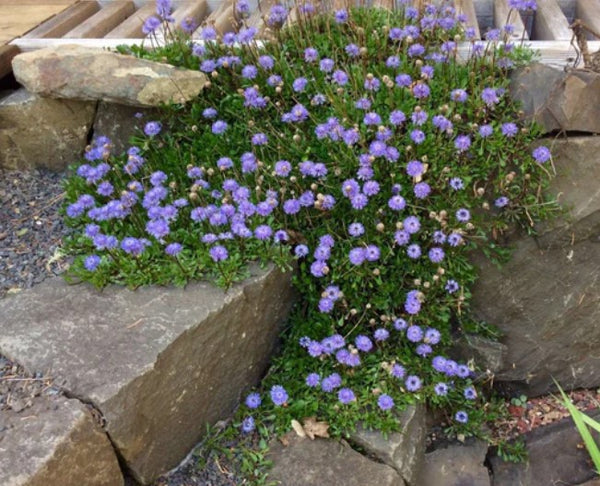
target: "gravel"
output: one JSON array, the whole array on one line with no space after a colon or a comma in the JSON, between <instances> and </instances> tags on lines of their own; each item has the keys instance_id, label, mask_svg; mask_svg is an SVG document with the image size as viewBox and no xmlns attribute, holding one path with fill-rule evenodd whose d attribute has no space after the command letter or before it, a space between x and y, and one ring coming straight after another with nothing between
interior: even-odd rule
<instances>
[{"instance_id":1,"label":"gravel","mask_svg":"<svg viewBox=\"0 0 600 486\"><path fill-rule=\"evenodd\" d=\"M57 275L65 269L66 261L58 258L57 250L67 232L58 211L64 197L61 181L65 174L41 170L25 171L12 171L0 170L0 298L25 288L29 288L50 276Z\"/></svg>"}]
</instances>

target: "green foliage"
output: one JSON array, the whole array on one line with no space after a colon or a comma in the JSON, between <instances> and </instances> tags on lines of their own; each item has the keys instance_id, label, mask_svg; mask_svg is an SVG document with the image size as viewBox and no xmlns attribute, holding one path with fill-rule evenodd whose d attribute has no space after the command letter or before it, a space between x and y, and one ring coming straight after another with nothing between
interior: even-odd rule
<instances>
[{"instance_id":1,"label":"green foliage","mask_svg":"<svg viewBox=\"0 0 600 486\"><path fill-rule=\"evenodd\" d=\"M242 457L242 469L261 482L266 437L289 430L291 419L315 416L329 423L331 435L344 436L360 422L386 432L399 428L394 411L420 401L445 411L452 435L481 435L480 427L489 417L485 396L474 388L480 378L477 369L448 360L446 368L433 364L432 356L442 356L461 330L495 336L497 331L469 317L470 290L478 275L469 255L478 250L500 264L509 254L502 244L503 234L516 228L532 230L534 222L549 216L557 206L544 195L551 173L530 154L537 128L520 124L517 107L508 97L507 67L531 56L524 49L478 49L468 60L459 62L454 43L459 27L425 29L395 40L392 29L416 24L404 11L356 9L343 24L321 15L303 17L298 26L276 32L276 41L229 46L213 41L198 47L182 37L153 51L134 46L120 51L186 68L206 70L211 82L199 98L186 106L169 106L158 131L146 129L128 155L112 154L106 140L92 146L87 161L67 183L67 222L79 231L66 246L75 259L70 275L100 286L113 282L130 286L184 283L208 277L225 287L246 277L248 262L274 262L286 269L296 260L295 284L301 296L283 336L282 348L262 386L263 392L283 384L290 398L278 404L265 393L259 412L240 407L236 423L253 414L259 442ZM307 386L307 374L316 372L322 379L336 373L355 398L343 403L337 391ZM304 58L306 49L313 48L347 76L347 82L336 81L335 74ZM243 201L254 208L241 219L252 236L233 234L233 215L243 214ZM344 362L337 354L341 348L360 360L360 365ZM324 350L321 342L338 335L344 344ZM92 198L98 211L80 210L84 194ZM385 394L393 400L393 410L383 410L378 401ZM373 351L359 348L357 337L369 336ZM420 257L411 254L404 237L423 252ZM408 327L430 334L410 339ZM114 238L115 244L99 241L93 232ZM114 190L100 195L100 183L108 182ZM266 226L271 232L267 239L257 237L259 229ZM262 56L269 56L274 66L260 68ZM149 203L158 187L164 193L157 203ZM157 218L168 224L166 231L154 229ZM278 168L280 161L290 161L290 174ZM294 87L299 77L307 78L305 90ZM363 225L362 235L349 230L352 223ZM366 113L378 114L380 120L368 123ZM170 255L168 247L181 244L181 251ZM363 255L361 262L352 261L353 250ZM415 161L421 165L417 173L407 168ZM419 379L419 386L410 386L407 376ZM360 98L366 98L369 108L356 106ZM391 121L400 110L408 119ZM259 65L251 77L243 69ZM404 235L416 218L419 227ZM213 251L218 246L227 252L217 257ZM306 245L307 255L297 254L300 245ZM175 216L162 215L175 206ZM408 83L394 77L405 73ZM406 376L393 371L402 366ZM226 121L226 131L216 127ZM382 329L389 336L377 338Z\"/></svg>"}]
</instances>

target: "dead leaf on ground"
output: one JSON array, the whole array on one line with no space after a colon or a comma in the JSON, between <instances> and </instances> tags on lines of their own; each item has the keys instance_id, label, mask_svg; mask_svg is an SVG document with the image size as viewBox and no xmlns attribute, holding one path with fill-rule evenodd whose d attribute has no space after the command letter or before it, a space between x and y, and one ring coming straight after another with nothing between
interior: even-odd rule
<instances>
[{"instance_id":1,"label":"dead leaf on ground","mask_svg":"<svg viewBox=\"0 0 600 486\"><path fill-rule=\"evenodd\" d=\"M292 427L298 436L303 438L306 437L306 432L305 432L303 427L302 426L297 420L293 419L291 422Z\"/></svg>"},{"instance_id":2,"label":"dead leaf on ground","mask_svg":"<svg viewBox=\"0 0 600 486\"><path fill-rule=\"evenodd\" d=\"M315 417L308 417L303 420L303 427L304 431L308 437L312 440L316 437L329 438L328 430L329 426L328 422L322 421L317 421Z\"/></svg>"}]
</instances>

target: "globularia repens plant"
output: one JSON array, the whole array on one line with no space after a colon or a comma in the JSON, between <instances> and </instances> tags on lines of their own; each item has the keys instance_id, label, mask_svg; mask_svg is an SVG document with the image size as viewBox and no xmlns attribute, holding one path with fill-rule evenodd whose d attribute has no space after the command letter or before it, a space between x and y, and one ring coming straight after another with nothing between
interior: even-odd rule
<instances>
[{"instance_id":1,"label":"globularia repens plant","mask_svg":"<svg viewBox=\"0 0 600 486\"><path fill-rule=\"evenodd\" d=\"M512 224L530 226L549 211L542 195L548 176L549 149L530 147L535 131L519 122L517 110L507 94L507 72L522 50L500 42L510 30L488 32L488 43L473 40L473 29L465 28L453 8L427 6L421 11L402 5L396 10L361 9L320 14L308 2L299 6L296 25L284 27L288 9L277 4L267 17L275 40L262 44L255 41L256 30L243 24L248 5L240 0L235 4L242 28L219 37L210 25L203 30L201 44L186 40L154 50L134 49L136 55L173 62L205 72L211 81L199 98L185 107L174 107L162 121L146 121L144 133L124 155L111 154L110 140L98 137L68 184L67 221L79 231L67 246L76 257L70 274L100 286L113 282L129 285L184 283L209 276L226 287L245 276L248 261L274 261L285 268L297 261L295 281L302 300L294 312L283 350L260 391L250 395L240 411L241 429L250 436L258 423L289 427L291 418L318 416L339 433L360 420L388 431L395 426L394 412L417 400L445 409L455 431L473 433L484 417L484 399L476 389L474 368L447 357L452 331L468 325L469 289L477 274L467 255L475 248L490 252L497 237ZM171 15L168 1L160 0L157 19L145 25L150 33Z\"/></svg>"}]
</instances>

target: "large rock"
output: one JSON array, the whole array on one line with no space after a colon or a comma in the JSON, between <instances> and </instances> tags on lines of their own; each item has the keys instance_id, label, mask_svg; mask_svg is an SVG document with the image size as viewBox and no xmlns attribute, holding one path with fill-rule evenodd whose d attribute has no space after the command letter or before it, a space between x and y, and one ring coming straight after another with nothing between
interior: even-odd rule
<instances>
[{"instance_id":1,"label":"large rock","mask_svg":"<svg viewBox=\"0 0 600 486\"><path fill-rule=\"evenodd\" d=\"M273 466L268 478L281 486L363 486L369 485L386 486L405 486L404 481L394 469L386 465L375 462L355 451L346 444L328 439L315 439L301 438L292 433L285 436L285 446L279 441L275 441L271 444L269 457L273 461Z\"/></svg>"},{"instance_id":2,"label":"large rock","mask_svg":"<svg viewBox=\"0 0 600 486\"><path fill-rule=\"evenodd\" d=\"M453 444L445 448L436 450L425 455L425 463L417 483L418 486L490 486L490 479L488 470L484 463L488 448L486 443L482 441L470 441L464 444Z\"/></svg>"},{"instance_id":3,"label":"large rock","mask_svg":"<svg viewBox=\"0 0 600 486\"><path fill-rule=\"evenodd\" d=\"M401 424L401 431L388 434L385 438L381 432L374 430L369 430L359 426L355 432L351 435L350 440L362 448L368 454L376 458L380 461L394 468L409 485L419 485L417 479L423 464L426 445L426 410L424 405L420 404L415 406L409 406L405 411L401 413L398 419Z\"/></svg>"},{"instance_id":4,"label":"large rock","mask_svg":"<svg viewBox=\"0 0 600 486\"><path fill-rule=\"evenodd\" d=\"M149 61L100 49L87 48L75 45L68 45L42 49L17 55L12 62L15 78L31 92L51 97L85 100L99 100L141 107L158 106L167 103L184 103L198 96L207 81L206 77L202 72L176 68L166 64Z\"/></svg>"},{"instance_id":5,"label":"large rock","mask_svg":"<svg viewBox=\"0 0 600 486\"><path fill-rule=\"evenodd\" d=\"M87 142L87 137L94 119L96 103L90 102L41 98L28 92L23 88L0 100L0 168L15 169L30 169L38 167L60 170L82 158Z\"/></svg>"},{"instance_id":6,"label":"large rock","mask_svg":"<svg viewBox=\"0 0 600 486\"><path fill-rule=\"evenodd\" d=\"M600 133L600 74L584 71L574 70L566 72L562 69L539 63L535 63L514 71L511 78L511 96L522 103L522 107L526 118L537 121L545 132L560 131L576 131L592 133Z\"/></svg>"},{"instance_id":7,"label":"large rock","mask_svg":"<svg viewBox=\"0 0 600 486\"><path fill-rule=\"evenodd\" d=\"M122 486L124 482L115 453L106 435L86 407L78 401L62 398L53 399L37 398L33 406L19 413L10 410L0 413L0 485L8 486Z\"/></svg>"},{"instance_id":8,"label":"large rock","mask_svg":"<svg viewBox=\"0 0 600 486\"><path fill-rule=\"evenodd\" d=\"M157 120L159 115L158 110L152 109L142 109L134 107L104 102L99 102L93 127L94 131L94 137L107 136L111 141L113 147L112 153L116 155L122 154L131 146L129 142L131 137L135 135L140 136L145 123L150 121Z\"/></svg>"},{"instance_id":9,"label":"large rock","mask_svg":"<svg viewBox=\"0 0 600 486\"><path fill-rule=\"evenodd\" d=\"M600 293L600 192L597 187L600 176L600 161L596 158L600 150L600 138L579 137L555 142L554 160L558 173L551 190L560 195L560 200L570 211L567 220L562 219L545 228L540 228L541 234L536 239L524 236L513 240L514 251L511 259L500 271L485 258L476 258L481 273L473 293L473 307L476 317L497 326L505 334L501 340L505 346L504 365L496 375L496 380L509 381L514 392L534 396L553 390L553 376L564 388L595 387L600 385Z\"/></svg>"},{"instance_id":10,"label":"large rock","mask_svg":"<svg viewBox=\"0 0 600 486\"><path fill-rule=\"evenodd\" d=\"M568 418L556 423L535 429L524 436L528 457L525 463L516 463L505 462L500 458L496 456L491 457L490 461L493 474L492 486L531 486L572 485L581 484L595 476L594 467L587 451L582 445L582 440L572 420ZM600 416L599 412L590 415L597 421ZM596 443L600 445L597 434Z\"/></svg>"},{"instance_id":11,"label":"large rock","mask_svg":"<svg viewBox=\"0 0 600 486\"><path fill-rule=\"evenodd\" d=\"M132 291L117 286L98 291L85 285L69 286L60 279L53 279L15 296L0 300L0 351L29 370L50 370L56 385L61 386L70 394L94 405L104 416L107 432L125 463L137 480L146 483L178 464L205 433L207 425L229 416L242 394L262 377L279 334L280 325L287 315L292 299L291 276L271 267L265 271L252 268L252 277L226 292L207 283L192 283L185 289L147 287Z\"/></svg>"}]
</instances>

